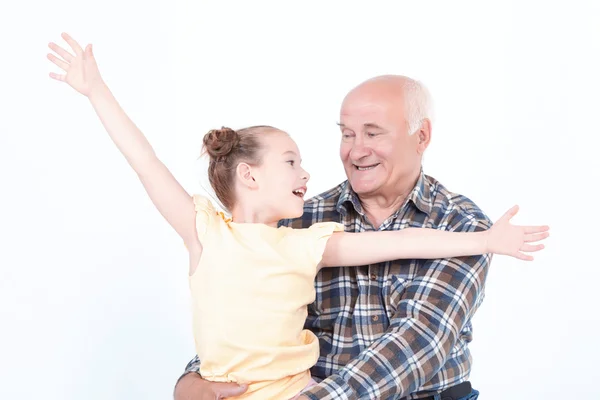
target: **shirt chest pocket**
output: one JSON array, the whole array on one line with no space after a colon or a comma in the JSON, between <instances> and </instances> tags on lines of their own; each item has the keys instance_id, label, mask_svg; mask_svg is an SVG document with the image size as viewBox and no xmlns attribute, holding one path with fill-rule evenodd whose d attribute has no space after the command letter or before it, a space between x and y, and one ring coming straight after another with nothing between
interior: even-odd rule
<instances>
[{"instance_id":1,"label":"shirt chest pocket","mask_svg":"<svg viewBox=\"0 0 600 400\"><path fill-rule=\"evenodd\" d=\"M391 319L396 314L400 301L404 298L407 287L411 284L419 267L419 264L417 260L404 260L400 261L394 261L389 264L389 272L383 292L387 316Z\"/></svg>"}]
</instances>

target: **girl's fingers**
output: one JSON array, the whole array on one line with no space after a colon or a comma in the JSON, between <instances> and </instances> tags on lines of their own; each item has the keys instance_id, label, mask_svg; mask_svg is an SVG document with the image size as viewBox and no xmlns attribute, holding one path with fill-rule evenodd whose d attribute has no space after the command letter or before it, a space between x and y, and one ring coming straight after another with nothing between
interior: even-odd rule
<instances>
[{"instance_id":1,"label":"girl's fingers","mask_svg":"<svg viewBox=\"0 0 600 400\"><path fill-rule=\"evenodd\" d=\"M545 239L545 238L549 237L549 232L541 232L543 233L527 234L525 235L525 239L523 240L527 243L532 242L534 242Z\"/></svg>"},{"instance_id":2,"label":"girl's fingers","mask_svg":"<svg viewBox=\"0 0 600 400\"><path fill-rule=\"evenodd\" d=\"M531 252L535 252L544 249L544 245L542 244L535 245L523 244L520 249L520 251Z\"/></svg>"},{"instance_id":3,"label":"girl's fingers","mask_svg":"<svg viewBox=\"0 0 600 400\"><path fill-rule=\"evenodd\" d=\"M69 67L69 63L66 62L60 59L52 54L48 54L47 57L47 58L60 68L64 70L65 72L67 71Z\"/></svg>"},{"instance_id":4,"label":"girl's fingers","mask_svg":"<svg viewBox=\"0 0 600 400\"><path fill-rule=\"evenodd\" d=\"M49 43L48 47L56 53L66 61L70 63L73 60L74 56L70 53L61 47L54 43Z\"/></svg>"},{"instance_id":5,"label":"girl's fingers","mask_svg":"<svg viewBox=\"0 0 600 400\"><path fill-rule=\"evenodd\" d=\"M83 50L79 44L69 35L66 33L62 33L61 36L69 45L73 50L77 56L79 56L83 54Z\"/></svg>"},{"instance_id":6,"label":"girl's fingers","mask_svg":"<svg viewBox=\"0 0 600 400\"><path fill-rule=\"evenodd\" d=\"M520 252L516 254L515 257L521 260L528 261L533 261L533 256L527 255Z\"/></svg>"},{"instance_id":7,"label":"girl's fingers","mask_svg":"<svg viewBox=\"0 0 600 400\"><path fill-rule=\"evenodd\" d=\"M525 226L524 229L526 234L530 234L535 233L545 232L549 230L549 226L545 225L543 226Z\"/></svg>"},{"instance_id":8,"label":"girl's fingers","mask_svg":"<svg viewBox=\"0 0 600 400\"><path fill-rule=\"evenodd\" d=\"M51 72L49 74L50 78L63 82L65 81L65 75L58 74Z\"/></svg>"},{"instance_id":9,"label":"girl's fingers","mask_svg":"<svg viewBox=\"0 0 600 400\"><path fill-rule=\"evenodd\" d=\"M517 214L519 209L518 205L516 205L512 207L507 211L505 212L499 220L503 220L505 219L509 221Z\"/></svg>"}]
</instances>

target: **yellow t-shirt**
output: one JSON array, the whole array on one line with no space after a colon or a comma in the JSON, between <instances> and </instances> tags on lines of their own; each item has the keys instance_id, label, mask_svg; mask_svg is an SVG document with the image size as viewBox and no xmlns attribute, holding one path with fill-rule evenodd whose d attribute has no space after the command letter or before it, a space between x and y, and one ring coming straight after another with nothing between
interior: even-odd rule
<instances>
[{"instance_id":1,"label":"yellow t-shirt","mask_svg":"<svg viewBox=\"0 0 600 400\"><path fill-rule=\"evenodd\" d=\"M193 304L193 328L197 353L201 362L200 375L211 381L249 383L248 391L239 399L290 399L302 390L310 381L310 368L316 363L319 353L318 339L312 332L303 329L307 313L307 305L315 300L314 278L328 239L334 231L343 231L343 226L335 223L318 223L307 229L275 228L263 224L235 223L216 210L207 198L196 195L194 199L196 211L196 227L203 249L200 262L189 280Z\"/></svg>"}]
</instances>

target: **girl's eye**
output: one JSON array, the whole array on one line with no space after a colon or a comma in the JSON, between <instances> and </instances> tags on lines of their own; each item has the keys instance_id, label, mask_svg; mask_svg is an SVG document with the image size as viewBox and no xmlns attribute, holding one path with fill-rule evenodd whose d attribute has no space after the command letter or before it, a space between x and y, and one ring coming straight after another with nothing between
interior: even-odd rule
<instances>
[{"instance_id":1,"label":"girl's eye","mask_svg":"<svg viewBox=\"0 0 600 400\"><path fill-rule=\"evenodd\" d=\"M294 166L295 162L292 160L288 160L290 161L286 161L292 166Z\"/></svg>"}]
</instances>

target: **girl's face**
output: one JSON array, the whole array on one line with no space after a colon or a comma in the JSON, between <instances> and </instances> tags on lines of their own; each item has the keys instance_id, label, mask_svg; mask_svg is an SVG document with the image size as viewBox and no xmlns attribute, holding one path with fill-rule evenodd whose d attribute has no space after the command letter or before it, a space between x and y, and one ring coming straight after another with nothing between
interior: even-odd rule
<instances>
[{"instance_id":1,"label":"girl's face","mask_svg":"<svg viewBox=\"0 0 600 400\"><path fill-rule=\"evenodd\" d=\"M301 159L299 150L293 139L286 132L277 132L265 136L261 165L252 167L252 174L257 183L258 196L260 203L265 206L264 212L276 220L299 217L303 214L304 198L307 188L306 186L310 176L301 166Z\"/></svg>"}]
</instances>

